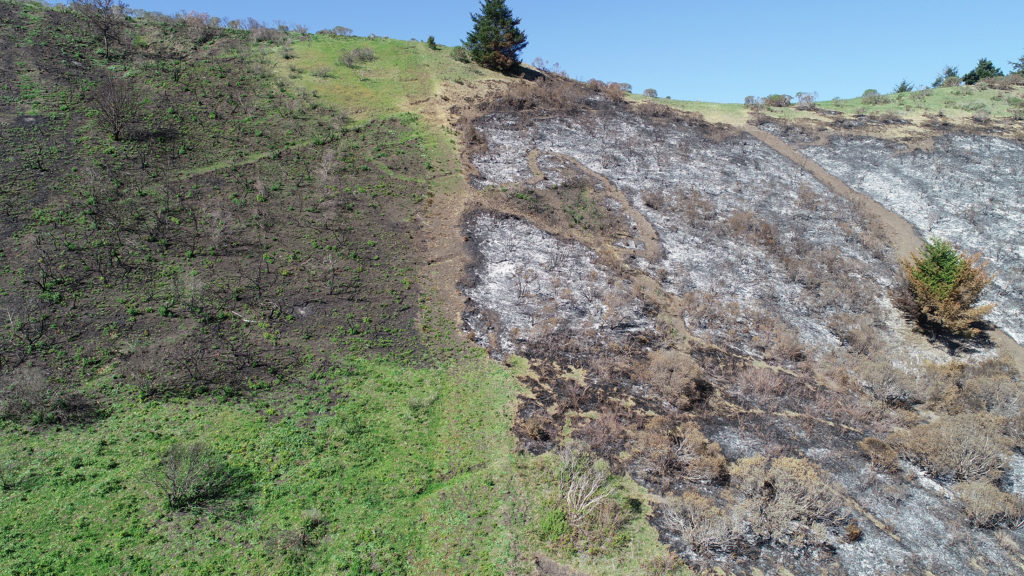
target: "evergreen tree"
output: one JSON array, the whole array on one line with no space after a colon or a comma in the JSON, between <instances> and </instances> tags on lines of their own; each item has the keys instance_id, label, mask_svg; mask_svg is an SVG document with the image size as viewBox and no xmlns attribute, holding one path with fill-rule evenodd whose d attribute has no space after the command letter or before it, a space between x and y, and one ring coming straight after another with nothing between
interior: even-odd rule
<instances>
[{"instance_id":1,"label":"evergreen tree","mask_svg":"<svg viewBox=\"0 0 1024 576\"><path fill-rule=\"evenodd\" d=\"M979 60L977 67L963 76L964 84L972 85L985 78L1003 76L1003 72L999 69L995 67L992 61L985 58Z\"/></svg>"},{"instance_id":2,"label":"evergreen tree","mask_svg":"<svg viewBox=\"0 0 1024 576\"><path fill-rule=\"evenodd\" d=\"M901 261L907 285L916 305L910 307L909 312L925 323L932 323L946 328L955 333L967 336L975 336L980 332L972 325L994 308L994 304L976 306L982 291L992 280L992 275L986 271L979 254L967 255L955 248L950 242L935 238L925 243L919 253Z\"/></svg>"},{"instance_id":3,"label":"evergreen tree","mask_svg":"<svg viewBox=\"0 0 1024 576\"><path fill-rule=\"evenodd\" d=\"M519 65L519 53L527 46L526 35L518 27L520 19L514 17L504 0L486 0L481 2L481 13L471 15L474 25L473 30L469 32L463 44L473 60L483 67L502 72L509 72Z\"/></svg>"}]
</instances>

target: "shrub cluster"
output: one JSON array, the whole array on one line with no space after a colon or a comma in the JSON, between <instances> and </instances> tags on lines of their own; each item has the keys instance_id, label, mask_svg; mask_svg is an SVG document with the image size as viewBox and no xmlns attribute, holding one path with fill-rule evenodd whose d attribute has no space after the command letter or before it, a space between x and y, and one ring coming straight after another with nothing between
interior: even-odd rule
<instances>
[{"instance_id":1,"label":"shrub cluster","mask_svg":"<svg viewBox=\"0 0 1024 576\"><path fill-rule=\"evenodd\" d=\"M862 103L869 105L878 105L887 103L888 99L884 96L874 89L866 89L862 95Z\"/></svg>"},{"instance_id":2,"label":"shrub cluster","mask_svg":"<svg viewBox=\"0 0 1024 576\"><path fill-rule=\"evenodd\" d=\"M994 528L1001 525L1005 525L1015 529L1021 526L1024 521L1024 500L1018 494L1009 494L1001 491L991 483L982 481L962 482L953 487L953 491L961 500L964 510L973 525L984 528Z\"/></svg>"},{"instance_id":3,"label":"shrub cluster","mask_svg":"<svg viewBox=\"0 0 1024 576\"><path fill-rule=\"evenodd\" d=\"M946 417L931 423L919 425L892 435L890 441L904 457L924 468L930 475L938 479L959 481L994 480L1000 477L1008 464L1012 443L1003 433L1001 423L995 419L981 414L964 413Z\"/></svg>"},{"instance_id":4,"label":"shrub cluster","mask_svg":"<svg viewBox=\"0 0 1024 576\"><path fill-rule=\"evenodd\" d=\"M176 444L170 447L156 468L150 471L148 478L151 484L157 487L165 498L169 509L176 510L199 504L222 495L231 487L234 478L223 457L200 442L188 444Z\"/></svg>"},{"instance_id":5,"label":"shrub cluster","mask_svg":"<svg viewBox=\"0 0 1024 576\"><path fill-rule=\"evenodd\" d=\"M696 552L701 553L711 550L728 551L744 543L763 545L772 543L797 546L829 544L834 538L830 529L838 527L844 518L842 496L817 465L805 459L785 457L772 459L762 456L742 458L729 467L730 483L722 504L696 492L684 493L682 505L667 514L667 521Z\"/></svg>"},{"instance_id":6,"label":"shrub cluster","mask_svg":"<svg viewBox=\"0 0 1024 576\"><path fill-rule=\"evenodd\" d=\"M339 63L350 68L355 68L362 64L375 60L376 56L372 49L368 48L357 48L343 53L339 59Z\"/></svg>"}]
</instances>

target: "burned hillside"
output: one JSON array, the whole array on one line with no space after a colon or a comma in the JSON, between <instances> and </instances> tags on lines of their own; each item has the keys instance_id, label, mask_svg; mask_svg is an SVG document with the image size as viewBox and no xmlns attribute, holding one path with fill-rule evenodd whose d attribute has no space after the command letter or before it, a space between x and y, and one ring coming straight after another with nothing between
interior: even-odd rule
<instances>
[{"instance_id":1,"label":"burned hillside","mask_svg":"<svg viewBox=\"0 0 1024 576\"><path fill-rule=\"evenodd\" d=\"M464 328L496 357L524 356L531 367L516 429L524 446L537 453L570 441L581 444L659 496L652 519L666 541L697 565L743 571L784 565L799 573L945 571L974 565L980 574L1013 566L1020 536L991 528L1015 525L1019 514L1014 482L1019 375L990 342L960 347L956 356L916 333L892 302L899 280L898 256L879 222L857 199L842 195L747 132L650 104L628 105L610 87L551 79L508 89L463 112L467 168L482 200L463 225L473 262L460 286L467 299ZM991 468L950 473L936 463L958 457L936 452L974 448L923 446L934 438L951 434L964 444L980 438ZM978 522L972 482L1007 498L1006 514Z\"/></svg>"}]
</instances>

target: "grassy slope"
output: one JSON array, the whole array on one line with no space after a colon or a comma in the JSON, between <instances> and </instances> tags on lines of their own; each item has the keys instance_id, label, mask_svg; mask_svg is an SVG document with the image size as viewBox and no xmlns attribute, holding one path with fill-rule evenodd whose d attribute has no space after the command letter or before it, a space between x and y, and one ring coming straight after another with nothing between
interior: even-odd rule
<instances>
[{"instance_id":1,"label":"grassy slope","mask_svg":"<svg viewBox=\"0 0 1024 576\"><path fill-rule=\"evenodd\" d=\"M976 85L925 89L902 94L888 94L879 102L868 103L861 98L826 100L817 102L817 107L824 110L835 111L848 115L882 115L893 114L919 125L929 115L940 115L953 122L973 123L975 117L982 113L993 119L1006 119L1011 117L1014 103L1024 99L1024 86L1011 86L1004 89L997 89L987 85ZM728 104L681 100L655 99L634 95L629 99L636 102L653 101L682 110L700 113L708 122L720 122L733 125L745 124L749 118L749 111L741 104ZM813 111L802 111L794 107L766 109L766 114L771 117L785 119L821 119L820 115Z\"/></svg>"},{"instance_id":2,"label":"grassy slope","mask_svg":"<svg viewBox=\"0 0 1024 576\"><path fill-rule=\"evenodd\" d=\"M113 416L88 427L32 432L7 428L3 439L6 454L22 464L18 489L4 493L3 547L4 573L262 573L285 570L342 573L410 573L500 572L515 563L512 528L504 523L516 467L506 408L516 387L508 375L480 360L458 368L425 370L354 358L324 377L319 386L293 395L289 404L273 406L266 402L122 402L112 407ZM177 441L202 441L225 455L230 466L244 477L229 497L188 513L167 512L157 489L144 479L160 451ZM323 523L310 531L318 546L289 545L287 538L302 528L305 511L318 511Z\"/></svg>"},{"instance_id":3,"label":"grassy slope","mask_svg":"<svg viewBox=\"0 0 1024 576\"><path fill-rule=\"evenodd\" d=\"M551 457L518 456L510 428L513 399L520 389L511 372L466 349L449 320L437 319L427 294L419 295L419 326L430 325L430 333L401 334L418 361L380 341L367 342L344 318L331 325L349 337L303 334L288 317L267 316L260 344L270 354L286 349L297 363L271 379L256 374L243 389L219 398L202 392L151 397L126 369L141 330L152 340L171 334L190 318L183 309L162 311L159 295L168 289L167 278L192 268L191 252L176 251L173 237L169 247L149 253L163 269L154 285L145 279L127 281L115 290L98 283L90 293L101 309L128 307L128 321L119 312L102 340L92 336L30 352L29 360L75 376L66 384L101 403L104 417L89 422L51 425L0 419L0 462L8 487L0 491L0 574L181 573L198 574L305 573L472 574L529 572L533 554L554 555L592 573L640 573L644 561L665 551L642 515L633 517L609 550L574 558L558 530L536 528L557 506ZM419 43L351 38L315 39L295 43L293 59L282 60L277 72L354 121L330 147L359 173L427 194L461 180L454 137L411 111L415 102L434 95L443 81L467 82L483 74ZM166 147L144 150L167 164L142 189L175 183L245 210L262 202L254 189L264 179L271 209L287 212L312 193L300 183L333 127L279 123L277 112L240 119L207 117L197 109L174 119L184 137ZM132 166L143 143L112 143L91 123L88 100L74 100L69 110L60 102L68 97L26 65L19 72L19 90L6 93L0 121L40 113L87 144L60 148L61 162L75 166L121 158ZM203 442L224 458L237 479L225 496L183 511L168 511L159 490L147 478L169 446L182 442ZM23 38L53 44L47 9L31 4L14 4L14 19ZM334 64L339 51L370 46L379 58L354 71ZM363 276L354 295L386 289L409 275ZM219 54L183 64L185 75L217 75ZM107 68L95 41L72 39L88 66ZM157 92L167 72L141 65L140 84ZM392 196L375 194L357 205L358 219L377 218L372 209ZM228 267L212 249L195 274L213 274ZM138 24L132 30L152 43L175 30ZM271 103L289 99L287 83L260 85ZM631 481L616 479L616 498L643 497ZM7 278L6 298L28 294L16 275ZM30 221L11 237L16 240L52 224ZM410 154L427 162L426 171L400 168ZM38 178L48 185L73 191L76 180ZM85 346L91 353L64 366L73 346ZM320 78L300 71L330 65L332 77ZM344 175L324 201L347 192ZM274 251L254 253L256 261L287 257ZM215 321L230 331L246 327L229 319ZM282 277L311 264L281 268ZM11 364L6 362L4 386L11 385ZM80 232L75 221L57 231ZM120 73L128 63L122 61L109 68ZM24 151L12 161L33 160ZM385 315L374 322L399 322ZM247 312L260 313L254 300Z\"/></svg>"}]
</instances>

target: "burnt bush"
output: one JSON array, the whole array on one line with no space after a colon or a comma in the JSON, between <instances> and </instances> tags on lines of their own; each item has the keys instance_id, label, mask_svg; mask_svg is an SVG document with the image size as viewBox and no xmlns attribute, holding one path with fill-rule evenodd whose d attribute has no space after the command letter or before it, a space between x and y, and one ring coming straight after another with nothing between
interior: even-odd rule
<instances>
[{"instance_id":1,"label":"burnt bush","mask_svg":"<svg viewBox=\"0 0 1024 576\"><path fill-rule=\"evenodd\" d=\"M727 478L726 461L718 444L709 441L694 423L687 422L674 429L659 429L657 422L651 422L643 429L631 434L627 447L629 451L629 467L640 480L660 490L668 490L673 484L681 481L702 484L717 483Z\"/></svg>"},{"instance_id":2,"label":"burnt bush","mask_svg":"<svg viewBox=\"0 0 1024 576\"><path fill-rule=\"evenodd\" d=\"M11 457L7 454L0 452L0 491L6 490L10 490L16 487L21 477L23 467L21 462Z\"/></svg>"},{"instance_id":3,"label":"burnt bush","mask_svg":"<svg viewBox=\"0 0 1024 576\"><path fill-rule=\"evenodd\" d=\"M640 374L640 379L649 386L650 394L653 398L666 402L677 410L686 410L699 396L697 380L701 375L701 370L689 355L677 351L659 350L652 353L648 362Z\"/></svg>"},{"instance_id":4,"label":"burnt bush","mask_svg":"<svg viewBox=\"0 0 1024 576\"><path fill-rule=\"evenodd\" d=\"M615 414L605 409L594 418L578 428L574 429L573 436L588 446L596 453L603 455L615 456L622 450L626 434L626 430Z\"/></svg>"},{"instance_id":5,"label":"burnt bush","mask_svg":"<svg viewBox=\"0 0 1024 576\"><path fill-rule=\"evenodd\" d=\"M324 516L319 510L311 509L302 512L298 523L294 528L272 530L264 543L265 549L269 554L283 558L289 564L300 564L304 559L309 551L317 546L323 538L326 524Z\"/></svg>"},{"instance_id":6,"label":"burnt bush","mask_svg":"<svg viewBox=\"0 0 1024 576\"><path fill-rule=\"evenodd\" d=\"M837 538L834 533L846 518L843 509L843 499L837 487L815 463L799 458L767 458L762 455L739 460L729 467L730 487L719 501L695 492L684 493L682 505L666 513L666 523L674 530L698 553L734 550L746 544L764 545L769 544L804 546L817 546L833 544Z\"/></svg>"},{"instance_id":7,"label":"burnt bush","mask_svg":"<svg viewBox=\"0 0 1024 576\"><path fill-rule=\"evenodd\" d=\"M989 482L981 481L972 481L958 484L953 487L953 491L960 499L969 520L976 526L984 528L995 528L1001 526L1006 526L1016 530L1024 521L1024 500L1019 495L1005 493Z\"/></svg>"},{"instance_id":8,"label":"burnt bush","mask_svg":"<svg viewBox=\"0 0 1024 576\"><path fill-rule=\"evenodd\" d=\"M186 444L175 444L170 447L161 459L159 464L148 472L146 479L161 492L169 509L179 510L192 506L196 506L225 495L238 485L241 479L238 473L230 468L222 455L200 442Z\"/></svg>"},{"instance_id":9,"label":"burnt bush","mask_svg":"<svg viewBox=\"0 0 1024 576\"><path fill-rule=\"evenodd\" d=\"M620 84L591 80L586 84L558 76L553 76L532 81L516 82L510 84L505 91L491 94L483 108L487 112L518 112L526 110L540 110L564 113L575 113L588 109L601 109L622 100L624 93Z\"/></svg>"},{"instance_id":10,"label":"burnt bush","mask_svg":"<svg viewBox=\"0 0 1024 576\"><path fill-rule=\"evenodd\" d=\"M955 481L994 480L1000 477L1008 464L1012 442L1003 432L1000 421L986 414L963 413L943 418L935 422L919 425L907 430L897 432L890 436L889 441L904 457L924 468L930 475L938 479Z\"/></svg>"},{"instance_id":11,"label":"burnt bush","mask_svg":"<svg viewBox=\"0 0 1024 576\"><path fill-rule=\"evenodd\" d=\"M94 97L96 107L98 124L116 141L120 141L128 126L133 122L141 107L141 98L137 93L133 85L127 80L119 78L111 78L102 82L96 89Z\"/></svg>"},{"instance_id":12,"label":"burnt bush","mask_svg":"<svg viewBox=\"0 0 1024 576\"><path fill-rule=\"evenodd\" d=\"M0 380L0 418L35 425L83 423L91 421L100 416L100 410L97 403L80 392L70 390L55 380L47 377L43 370L35 366L23 365Z\"/></svg>"}]
</instances>

